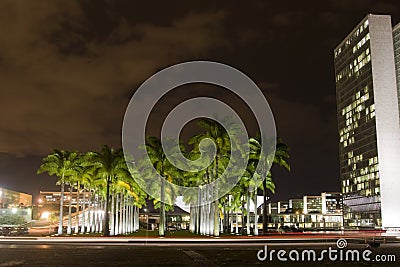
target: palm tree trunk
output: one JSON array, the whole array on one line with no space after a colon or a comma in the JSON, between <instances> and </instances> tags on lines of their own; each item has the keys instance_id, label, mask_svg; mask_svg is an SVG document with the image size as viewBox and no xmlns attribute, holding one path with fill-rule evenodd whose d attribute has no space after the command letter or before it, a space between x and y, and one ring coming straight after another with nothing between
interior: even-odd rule
<instances>
[{"instance_id":1,"label":"palm tree trunk","mask_svg":"<svg viewBox=\"0 0 400 267\"><path fill-rule=\"evenodd\" d=\"M222 228L221 226L222 233L224 233L228 232L228 223L227 225L228 218L227 209L226 202L227 204L226 198L225 196L225 200L223 206L223 213Z\"/></svg>"},{"instance_id":2,"label":"palm tree trunk","mask_svg":"<svg viewBox=\"0 0 400 267\"><path fill-rule=\"evenodd\" d=\"M58 230L58 235L62 235L63 227L63 214L64 196L64 191L65 183L63 182L64 180L64 173L62 176L61 188L60 205L59 225Z\"/></svg>"},{"instance_id":3,"label":"palm tree trunk","mask_svg":"<svg viewBox=\"0 0 400 267\"><path fill-rule=\"evenodd\" d=\"M93 229L93 233L96 232L96 234L99 230L98 222L99 210L99 197L98 193L95 197L94 202L94 212L93 210L94 217L93 224L94 222Z\"/></svg>"},{"instance_id":4,"label":"palm tree trunk","mask_svg":"<svg viewBox=\"0 0 400 267\"><path fill-rule=\"evenodd\" d=\"M258 220L257 203L257 189L255 189L254 200L255 210L254 217L255 215L254 224L254 235L258 236L259 232L258 234Z\"/></svg>"},{"instance_id":5,"label":"palm tree trunk","mask_svg":"<svg viewBox=\"0 0 400 267\"><path fill-rule=\"evenodd\" d=\"M201 193L202 189L203 188L199 187L198 192L197 201L197 205L196 210L197 208L197 214L195 226L195 232L198 234L200 234L201 216Z\"/></svg>"},{"instance_id":6,"label":"palm tree trunk","mask_svg":"<svg viewBox=\"0 0 400 267\"><path fill-rule=\"evenodd\" d=\"M109 207L110 189L111 177L107 177L106 196L105 202L104 205L104 212L105 212L104 216L103 231L103 235L106 236L110 236L109 222L110 220Z\"/></svg>"},{"instance_id":7,"label":"palm tree trunk","mask_svg":"<svg viewBox=\"0 0 400 267\"><path fill-rule=\"evenodd\" d=\"M262 218L263 224L263 235L267 234L268 232L267 212L267 194L266 177L263 181L263 220Z\"/></svg>"},{"instance_id":8,"label":"palm tree trunk","mask_svg":"<svg viewBox=\"0 0 400 267\"><path fill-rule=\"evenodd\" d=\"M125 199L125 219L124 217L125 225L125 234L128 234L129 230L129 207L130 209L129 199L127 196Z\"/></svg>"},{"instance_id":9,"label":"palm tree trunk","mask_svg":"<svg viewBox=\"0 0 400 267\"><path fill-rule=\"evenodd\" d=\"M91 214L91 233L94 233L96 230L96 216L97 208L96 195L94 189L93 191L92 203Z\"/></svg>"},{"instance_id":10,"label":"palm tree trunk","mask_svg":"<svg viewBox=\"0 0 400 267\"><path fill-rule=\"evenodd\" d=\"M76 225L75 232L76 234L79 233L79 215L80 207L79 203L80 197L80 184L81 183L77 182L77 195L76 212Z\"/></svg>"},{"instance_id":11,"label":"palm tree trunk","mask_svg":"<svg viewBox=\"0 0 400 267\"><path fill-rule=\"evenodd\" d=\"M230 233L233 233L234 232L233 225L233 219L234 213L231 207L231 210L229 212L229 218L230 222L229 220L230 226Z\"/></svg>"},{"instance_id":12,"label":"palm tree trunk","mask_svg":"<svg viewBox=\"0 0 400 267\"><path fill-rule=\"evenodd\" d=\"M215 183L214 188L214 196L216 196L216 198L214 202L214 212L213 217L214 215L213 221L214 223L213 228L214 236L218 237L219 235L220 230L219 227L220 226L219 219L220 219L219 212L219 208L218 189L218 183ZM218 169L219 165L218 154L215 159L216 162L215 177L214 181L218 179Z\"/></svg>"},{"instance_id":13,"label":"palm tree trunk","mask_svg":"<svg viewBox=\"0 0 400 267\"><path fill-rule=\"evenodd\" d=\"M123 201L123 197L121 193L119 196L119 207L118 205L119 211L116 207L115 214L116 212L116 219L118 216L118 219L119 225L116 225L116 232L119 232L119 234L123 234Z\"/></svg>"},{"instance_id":14,"label":"palm tree trunk","mask_svg":"<svg viewBox=\"0 0 400 267\"><path fill-rule=\"evenodd\" d=\"M205 190L203 187L201 190L201 207L200 205L201 211L200 222L200 226L199 231L200 229L200 234L204 235L205 233L205 226L206 212L205 195Z\"/></svg>"},{"instance_id":15,"label":"palm tree trunk","mask_svg":"<svg viewBox=\"0 0 400 267\"><path fill-rule=\"evenodd\" d=\"M208 235L214 235L214 217L215 219L214 214L215 207L214 202L210 202L209 207L210 205L209 214L209 230Z\"/></svg>"},{"instance_id":16,"label":"palm tree trunk","mask_svg":"<svg viewBox=\"0 0 400 267\"><path fill-rule=\"evenodd\" d=\"M228 204L229 208L228 215L229 215L228 222L228 226L230 226L230 233L233 233L233 215L232 204L231 195L228 195Z\"/></svg>"},{"instance_id":17,"label":"palm tree trunk","mask_svg":"<svg viewBox=\"0 0 400 267\"><path fill-rule=\"evenodd\" d=\"M130 196L127 196L126 199L126 216L125 220L126 226L126 233L129 234L130 232L130 218L131 220L130 213L131 203Z\"/></svg>"},{"instance_id":18,"label":"palm tree trunk","mask_svg":"<svg viewBox=\"0 0 400 267\"><path fill-rule=\"evenodd\" d=\"M84 234L86 230L85 227L86 229L86 218L85 214L86 210L85 211L86 205L85 206L86 202L86 196L85 187L83 187L83 193L82 214L82 218L81 233Z\"/></svg>"},{"instance_id":19,"label":"palm tree trunk","mask_svg":"<svg viewBox=\"0 0 400 267\"><path fill-rule=\"evenodd\" d=\"M165 191L164 184L164 180L165 179L161 178L161 197L160 214L159 231L159 236L164 236L165 234L165 202L164 204L165 198L165 194L164 189Z\"/></svg>"},{"instance_id":20,"label":"palm tree trunk","mask_svg":"<svg viewBox=\"0 0 400 267\"><path fill-rule=\"evenodd\" d=\"M120 194L117 193L116 195L115 206L115 229L114 234L117 235L121 233L121 221L119 216L118 215L120 211L121 207L121 203Z\"/></svg>"},{"instance_id":21,"label":"palm tree trunk","mask_svg":"<svg viewBox=\"0 0 400 267\"><path fill-rule=\"evenodd\" d=\"M247 196L247 204L246 202L247 206L247 225L246 229L247 235L250 235L251 234L250 227L250 215L251 217L250 208L250 203L251 199L250 195L250 191L248 191Z\"/></svg>"},{"instance_id":22,"label":"palm tree trunk","mask_svg":"<svg viewBox=\"0 0 400 267\"><path fill-rule=\"evenodd\" d=\"M136 210L135 215L135 220L136 222L135 231L138 231L139 229L139 209L136 205L135 208L135 212Z\"/></svg>"},{"instance_id":23,"label":"palm tree trunk","mask_svg":"<svg viewBox=\"0 0 400 267\"><path fill-rule=\"evenodd\" d=\"M189 229L190 232L193 232L194 216L194 211L193 206L190 206L190 210L189 212L190 216Z\"/></svg>"},{"instance_id":24,"label":"palm tree trunk","mask_svg":"<svg viewBox=\"0 0 400 267\"><path fill-rule=\"evenodd\" d=\"M103 232L104 226L105 214L104 209L105 211L105 201L102 196L99 196L99 208L98 219L98 223L99 231L97 232Z\"/></svg>"},{"instance_id":25,"label":"palm tree trunk","mask_svg":"<svg viewBox=\"0 0 400 267\"><path fill-rule=\"evenodd\" d=\"M127 234L131 233L131 228L130 224L131 218L131 199L129 195L126 200L126 232Z\"/></svg>"},{"instance_id":26,"label":"palm tree trunk","mask_svg":"<svg viewBox=\"0 0 400 267\"><path fill-rule=\"evenodd\" d=\"M205 200L207 204L205 204L205 216L204 220L205 224L205 235L209 235L210 219L210 211L211 207L209 202L208 204L209 198L209 194L208 190L205 190Z\"/></svg>"},{"instance_id":27,"label":"palm tree trunk","mask_svg":"<svg viewBox=\"0 0 400 267\"><path fill-rule=\"evenodd\" d=\"M134 232L133 221L134 223L134 204L133 200L134 201L132 197L130 205L130 217L129 222L130 228L129 232L131 233Z\"/></svg>"},{"instance_id":28,"label":"palm tree trunk","mask_svg":"<svg viewBox=\"0 0 400 267\"><path fill-rule=\"evenodd\" d=\"M236 227L235 232L237 236L239 233L238 225L239 215L237 209L235 213L236 213Z\"/></svg>"},{"instance_id":29,"label":"palm tree trunk","mask_svg":"<svg viewBox=\"0 0 400 267\"><path fill-rule=\"evenodd\" d=\"M214 218L213 219L214 223L214 227L213 232L214 232L214 236L218 237L220 233L220 226L219 201L217 198L214 203L214 215L213 213ZM217 195L218 191L218 187L216 182L215 187L215 193L213 194Z\"/></svg>"},{"instance_id":30,"label":"palm tree trunk","mask_svg":"<svg viewBox=\"0 0 400 267\"><path fill-rule=\"evenodd\" d=\"M121 234L125 234L126 232L126 209L125 204L126 206L125 197L121 194L120 212L120 219L121 225L120 232Z\"/></svg>"},{"instance_id":31,"label":"palm tree trunk","mask_svg":"<svg viewBox=\"0 0 400 267\"><path fill-rule=\"evenodd\" d=\"M116 214L115 207L115 191L113 188L112 193L111 199L110 216L110 223L111 227L110 234L111 236L115 235L115 212Z\"/></svg>"},{"instance_id":32,"label":"palm tree trunk","mask_svg":"<svg viewBox=\"0 0 400 267\"><path fill-rule=\"evenodd\" d=\"M242 222L241 223L241 233L243 236L244 232L244 228L245 230L244 225L245 221L244 220L245 217L244 216L245 211L244 204L245 204L243 200L242 199L242 204L241 209L242 207L241 218Z\"/></svg>"},{"instance_id":33,"label":"palm tree trunk","mask_svg":"<svg viewBox=\"0 0 400 267\"><path fill-rule=\"evenodd\" d=\"M135 207L134 203L132 203L132 211L131 209L132 217L132 232L136 232L138 229L137 230L135 226L134 223L136 220L136 211L135 213L136 209L136 205Z\"/></svg>"},{"instance_id":34,"label":"palm tree trunk","mask_svg":"<svg viewBox=\"0 0 400 267\"><path fill-rule=\"evenodd\" d=\"M208 199L209 203L209 216L208 223L209 221L208 228L208 235L213 235L214 227L214 202L211 201L213 192L213 188L210 188L209 191Z\"/></svg>"},{"instance_id":35,"label":"palm tree trunk","mask_svg":"<svg viewBox=\"0 0 400 267\"><path fill-rule=\"evenodd\" d=\"M72 222L71 214L72 210L72 193L73 189L71 188L73 188L70 184L69 196L69 200L68 217L68 221L67 234L69 235L71 234Z\"/></svg>"}]
</instances>

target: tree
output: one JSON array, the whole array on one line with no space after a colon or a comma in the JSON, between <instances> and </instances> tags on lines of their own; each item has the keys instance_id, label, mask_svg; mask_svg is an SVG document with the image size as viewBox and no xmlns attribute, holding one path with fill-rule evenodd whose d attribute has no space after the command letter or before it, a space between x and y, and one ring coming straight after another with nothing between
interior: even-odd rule
<instances>
[{"instance_id":1,"label":"tree","mask_svg":"<svg viewBox=\"0 0 400 267\"><path fill-rule=\"evenodd\" d=\"M153 167L160 176L160 184L156 183L151 183L148 188L149 192L154 192L157 196L159 191L159 198L154 198L153 202L155 208L160 208L159 236L165 236L165 228L166 222L165 211L173 208L173 205L166 205L165 203L168 197L168 203L173 203L176 196L174 192L171 191L172 187L168 187L168 193L166 190L165 180L172 183L175 177L179 176L178 169L174 165L170 163L163 149L161 142L158 138L150 136L146 138L145 148L147 152L148 158L150 159L152 166L149 166L147 160L142 160L140 166L142 175L144 179L149 178L154 178Z\"/></svg>"},{"instance_id":2,"label":"tree","mask_svg":"<svg viewBox=\"0 0 400 267\"><path fill-rule=\"evenodd\" d=\"M275 187L274 183L272 181L272 176L271 171L268 171L268 167L271 162L268 161L268 156L266 151L262 151L261 137L258 134L256 137L250 138L249 142L250 150L250 161L255 162L260 165L261 172L257 174L263 179L262 185L263 197L263 232L266 233L268 229L267 228L267 194L268 190L274 193ZM273 159L273 163L283 167L289 171L290 171L290 166L287 160L290 158L289 152L290 148L282 140L278 138L276 145L275 154Z\"/></svg>"},{"instance_id":3,"label":"tree","mask_svg":"<svg viewBox=\"0 0 400 267\"><path fill-rule=\"evenodd\" d=\"M63 226L63 215L64 193L64 187L67 179L76 175L76 169L80 166L79 155L76 151L69 151L54 149L52 154L50 154L42 159L42 163L39 168L37 172L39 174L46 172L50 175L54 175L59 178L57 182L61 187L60 206L59 225L58 230L58 234L61 235Z\"/></svg>"},{"instance_id":4,"label":"tree","mask_svg":"<svg viewBox=\"0 0 400 267\"><path fill-rule=\"evenodd\" d=\"M104 144L100 152L89 152L87 157L89 161L93 164L95 175L101 178L105 182L106 186L105 198L104 209L103 234L105 236L110 236L110 216L109 212L110 208L110 189L112 185L116 182L117 177L123 173L128 172L123 153L122 149L118 149L116 150Z\"/></svg>"},{"instance_id":5,"label":"tree","mask_svg":"<svg viewBox=\"0 0 400 267\"><path fill-rule=\"evenodd\" d=\"M89 218L86 218L86 204L88 200L86 196L87 194L86 192L88 188L92 187L95 179L94 170L93 166L87 161L88 157L86 154L81 156L81 166L78 171L77 176L78 191L77 193L79 196L79 190L81 185L82 187L83 196L82 205L82 210L81 219L82 217L81 233L85 233L85 232L87 228L86 220ZM79 222L79 201L77 204L77 222Z\"/></svg>"},{"instance_id":6,"label":"tree","mask_svg":"<svg viewBox=\"0 0 400 267\"><path fill-rule=\"evenodd\" d=\"M224 171L231 155L231 142L230 137L228 133L225 128L214 120L206 118L202 118L204 119L200 119L198 125L205 130L205 132L192 138L191 143L196 144L195 147L199 147L200 142L205 138L211 139L214 142L216 150L215 157L212 163L212 168L210 168L210 174L211 180L207 182L216 181ZM214 236L219 236L220 228L220 213L219 200L220 199L216 198L213 204L213 223L213 232ZM230 130L235 130L236 125L232 123L231 118L225 117L223 120L223 124L228 125ZM213 194L219 194L219 188L217 188L217 184L216 182L213 190ZM195 143L194 140L198 141Z\"/></svg>"}]
</instances>

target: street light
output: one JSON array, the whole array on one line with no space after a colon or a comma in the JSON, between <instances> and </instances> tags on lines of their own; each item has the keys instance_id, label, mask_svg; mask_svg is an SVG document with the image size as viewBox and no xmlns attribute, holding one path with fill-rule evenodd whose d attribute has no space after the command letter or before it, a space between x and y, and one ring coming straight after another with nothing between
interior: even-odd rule
<instances>
[{"instance_id":1,"label":"street light","mask_svg":"<svg viewBox=\"0 0 400 267\"><path fill-rule=\"evenodd\" d=\"M42 211L41 218L42 219L46 219L48 221L50 213L51 212L45 211L43 213Z\"/></svg>"}]
</instances>

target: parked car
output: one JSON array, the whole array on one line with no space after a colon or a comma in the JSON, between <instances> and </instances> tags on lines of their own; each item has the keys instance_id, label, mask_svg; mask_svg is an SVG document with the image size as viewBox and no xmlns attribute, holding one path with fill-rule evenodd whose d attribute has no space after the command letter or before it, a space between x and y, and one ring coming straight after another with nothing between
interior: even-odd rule
<instances>
[{"instance_id":1,"label":"parked car","mask_svg":"<svg viewBox=\"0 0 400 267\"><path fill-rule=\"evenodd\" d=\"M294 226L280 226L278 230L278 232L283 233L298 233L303 232L303 231L299 229Z\"/></svg>"},{"instance_id":2,"label":"parked car","mask_svg":"<svg viewBox=\"0 0 400 267\"><path fill-rule=\"evenodd\" d=\"M5 236L16 236L18 235L18 231L16 227L10 226L3 226L1 227L0 228L0 235Z\"/></svg>"},{"instance_id":3,"label":"parked car","mask_svg":"<svg viewBox=\"0 0 400 267\"><path fill-rule=\"evenodd\" d=\"M24 226L18 226L20 227L15 227L18 236L28 235L29 234L29 230L28 227Z\"/></svg>"}]
</instances>

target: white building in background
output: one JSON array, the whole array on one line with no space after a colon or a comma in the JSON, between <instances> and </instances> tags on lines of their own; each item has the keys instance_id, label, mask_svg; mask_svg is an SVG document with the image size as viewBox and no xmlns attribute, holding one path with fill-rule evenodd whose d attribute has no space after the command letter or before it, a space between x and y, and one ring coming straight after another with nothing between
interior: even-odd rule
<instances>
[{"instance_id":1,"label":"white building in background","mask_svg":"<svg viewBox=\"0 0 400 267\"><path fill-rule=\"evenodd\" d=\"M32 220L32 195L24 193L3 188L0 187L0 216L6 216L13 215L22 216L27 223Z\"/></svg>"},{"instance_id":2,"label":"white building in background","mask_svg":"<svg viewBox=\"0 0 400 267\"><path fill-rule=\"evenodd\" d=\"M292 227L299 228L303 230L341 230L343 227L343 219L342 206L343 208L342 194L338 192L324 192L319 195L306 195L301 198L295 199L291 199L287 202L280 201L278 202L268 203L268 227L271 229L275 229L286 226L287 227Z\"/></svg>"}]
</instances>

